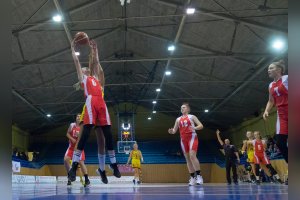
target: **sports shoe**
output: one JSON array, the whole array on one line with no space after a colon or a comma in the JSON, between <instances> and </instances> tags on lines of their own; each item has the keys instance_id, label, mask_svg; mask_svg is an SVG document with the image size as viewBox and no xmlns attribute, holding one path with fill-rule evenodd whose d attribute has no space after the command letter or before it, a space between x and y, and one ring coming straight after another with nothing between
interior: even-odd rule
<instances>
[{"instance_id":1,"label":"sports shoe","mask_svg":"<svg viewBox=\"0 0 300 200\"><path fill-rule=\"evenodd\" d=\"M201 175L197 175L196 180L196 184L199 185L201 184L202 186L203 182L203 179Z\"/></svg>"},{"instance_id":2,"label":"sports shoe","mask_svg":"<svg viewBox=\"0 0 300 200\"><path fill-rule=\"evenodd\" d=\"M86 181L85 179L84 186L84 187L88 187L90 184L90 182L88 178Z\"/></svg>"},{"instance_id":3,"label":"sports shoe","mask_svg":"<svg viewBox=\"0 0 300 200\"><path fill-rule=\"evenodd\" d=\"M286 185L288 185L288 179L286 179L285 184Z\"/></svg>"},{"instance_id":4,"label":"sports shoe","mask_svg":"<svg viewBox=\"0 0 300 200\"><path fill-rule=\"evenodd\" d=\"M142 183L139 181L137 181L138 186L140 184Z\"/></svg>"},{"instance_id":5,"label":"sports shoe","mask_svg":"<svg viewBox=\"0 0 300 200\"><path fill-rule=\"evenodd\" d=\"M67 186L71 186L72 184L70 180L68 180L67 185Z\"/></svg>"},{"instance_id":6,"label":"sports shoe","mask_svg":"<svg viewBox=\"0 0 300 200\"><path fill-rule=\"evenodd\" d=\"M78 163L77 162L73 162L72 166L68 173L68 180L72 182L76 180L76 170L77 172Z\"/></svg>"},{"instance_id":7,"label":"sports shoe","mask_svg":"<svg viewBox=\"0 0 300 200\"><path fill-rule=\"evenodd\" d=\"M136 182L136 180L134 178L133 181L134 185Z\"/></svg>"},{"instance_id":8,"label":"sports shoe","mask_svg":"<svg viewBox=\"0 0 300 200\"><path fill-rule=\"evenodd\" d=\"M118 168L117 163L114 163L109 165L110 169L114 170L113 171L113 175L118 178L122 177L121 176L121 175Z\"/></svg>"},{"instance_id":9,"label":"sports shoe","mask_svg":"<svg viewBox=\"0 0 300 200\"><path fill-rule=\"evenodd\" d=\"M189 186L192 186L196 184L196 178L194 177L190 177L189 184Z\"/></svg>"},{"instance_id":10,"label":"sports shoe","mask_svg":"<svg viewBox=\"0 0 300 200\"><path fill-rule=\"evenodd\" d=\"M99 167L96 171L97 174L101 176L101 181L105 184L109 183L108 182L108 181L105 170L101 171Z\"/></svg>"}]
</instances>

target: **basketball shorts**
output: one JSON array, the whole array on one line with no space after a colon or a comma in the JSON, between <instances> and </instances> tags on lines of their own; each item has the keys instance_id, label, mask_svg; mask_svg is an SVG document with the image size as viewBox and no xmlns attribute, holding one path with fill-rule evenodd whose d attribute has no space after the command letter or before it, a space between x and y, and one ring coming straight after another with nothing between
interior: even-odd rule
<instances>
[{"instance_id":1,"label":"basketball shorts","mask_svg":"<svg viewBox=\"0 0 300 200\"><path fill-rule=\"evenodd\" d=\"M277 110L277 115L276 130L276 134L282 134L287 135L288 133L288 106L284 106L282 107L278 107Z\"/></svg>"},{"instance_id":2,"label":"basketball shorts","mask_svg":"<svg viewBox=\"0 0 300 200\"><path fill-rule=\"evenodd\" d=\"M197 152L198 148L198 139L197 134L194 133L183 137L181 137L181 146L183 153L190 153L188 152L193 151Z\"/></svg>"},{"instance_id":3,"label":"basketball shorts","mask_svg":"<svg viewBox=\"0 0 300 200\"><path fill-rule=\"evenodd\" d=\"M254 151L247 151L247 155L248 159L247 157L247 162L252 163L254 163Z\"/></svg>"},{"instance_id":4,"label":"basketball shorts","mask_svg":"<svg viewBox=\"0 0 300 200\"><path fill-rule=\"evenodd\" d=\"M65 156L66 156L72 159L73 157L74 149L72 149L68 148L65 154ZM85 161L85 154L83 150L80 157L80 161Z\"/></svg>"},{"instance_id":5,"label":"basketball shorts","mask_svg":"<svg viewBox=\"0 0 300 200\"><path fill-rule=\"evenodd\" d=\"M262 164L266 165L271 163L270 162L265 153L254 153L254 158L255 164Z\"/></svg>"},{"instance_id":6,"label":"basketball shorts","mask_svg":"<svg viewBox=\"0 0 300 200\"><path fill-rule=\"evenodd\" d=\"M141 163L139 159L132 159L132 168L139 168L140 170L141 166Z\"/></svg>"},{"instance_id":7,"label":"basketball shorts","mask_svg":"<svg viewBox=\"0 0 300 200\"><path fill-rule=\"evenodd\" d=\"M84 125L89 124L98 125L100 126L111 125L111 122L107 107L102 97L94 96L88 96L86 100L86 105L83 119Z\"/></svg>"}]
</instances>

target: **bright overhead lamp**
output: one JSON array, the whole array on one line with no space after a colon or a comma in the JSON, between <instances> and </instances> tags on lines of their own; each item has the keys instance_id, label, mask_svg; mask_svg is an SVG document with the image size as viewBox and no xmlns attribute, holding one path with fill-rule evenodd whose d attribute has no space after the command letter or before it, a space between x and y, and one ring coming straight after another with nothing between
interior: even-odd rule
<instances>
[{"instance_id":1,"label":"bright overhead lamp","mask_svg":"<svg viewBox=\"0 0 300 200\"><path fill-rule=\"evenodd\" d=\"M57 22L61 22L62 20L62 16L60 15L56 15L52 17L53 21Z\"/></svg>"},{"instance_id":2,"label":"bright overhead lamp","mask_svg":"<svg viewBox=\"0 0 300 200\"><path fill-rule=\"evenodd\" d=\"M171 71L166 71L165 74L166 75L168 76L171 75Z\"/></svg>"},{"instance_id":3,"label":"bright overhead lamp","mask_svg":"<svg viewBox=\"0 0 300 200\"><path fill-rule=\"evenodd\" d=\"M285 46L285 42L281 39L276 39L272 44L272 48L278 51L283 50L283 49Z\"/></svg>"},{"instance_id":4,"label":"bright overhead lamp","mask_svg":"<svg viewBox=\"0 0 300 200\"><path fill-rule=\"evenodd\" d=\"M186 13L190 15L190 14L194 14L195 12L195 8L187 8L186 11Z\"/></svg>"},{"instance_id":5,"label":"bright overhead lamp","mask_svg":"<svg viewBox=\"0 0 300 200\"><path fill-rule=\"evenodd\" d=\"M174 51L175 50L175 46L174 45L170 45L169 47L168 45L168 51Z\"/></svg>"}]
</instances>

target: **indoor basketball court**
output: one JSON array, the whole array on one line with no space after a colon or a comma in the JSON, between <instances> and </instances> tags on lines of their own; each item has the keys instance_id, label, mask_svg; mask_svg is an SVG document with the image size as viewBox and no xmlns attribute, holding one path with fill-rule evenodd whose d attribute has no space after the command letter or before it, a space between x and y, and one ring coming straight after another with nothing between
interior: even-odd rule
<instances>
[{"instance_id":1,"label":"indoor basketball court","mask_svg":"<svg viewBox=\"0 0 300 200\"><path fill-rule=\"evenodd\" d=\"M277 0L85 0L78 1L68 0L19 1L12 0L12 52L13 56L12 83L13 102L12 151L12 183L13 199L57 199L133 199L137 200L158 199L250 199L288 199L288 65L288 37L288 2Z\"/></svg>"}]
</instances>

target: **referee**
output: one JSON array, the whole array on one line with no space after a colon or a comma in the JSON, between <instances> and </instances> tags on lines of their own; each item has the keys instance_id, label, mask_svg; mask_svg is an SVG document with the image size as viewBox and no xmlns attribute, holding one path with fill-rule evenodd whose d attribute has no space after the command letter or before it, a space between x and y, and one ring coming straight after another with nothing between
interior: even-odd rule
<instances>
[{"instance_id":1,"label":"referee","mask_svg":"<svg viewBox=\"0 0 300 200\"><path fill-rule=\"evenodd\" d=\"M235 146L230 144L230 140L229 139L225 139L224 143L220 137L220 130L219 132L218 128L216 132L218 140L220 144L223 148L225 153L226 173L227 181L228 185L231 185L231 181L230 170L232 167L233 179L233 180L236 185L238 184L237 177L237 172L236 167L237 161L239 164L240 160L239 157L238 152Z\"/></svg>"}]
</instances>

